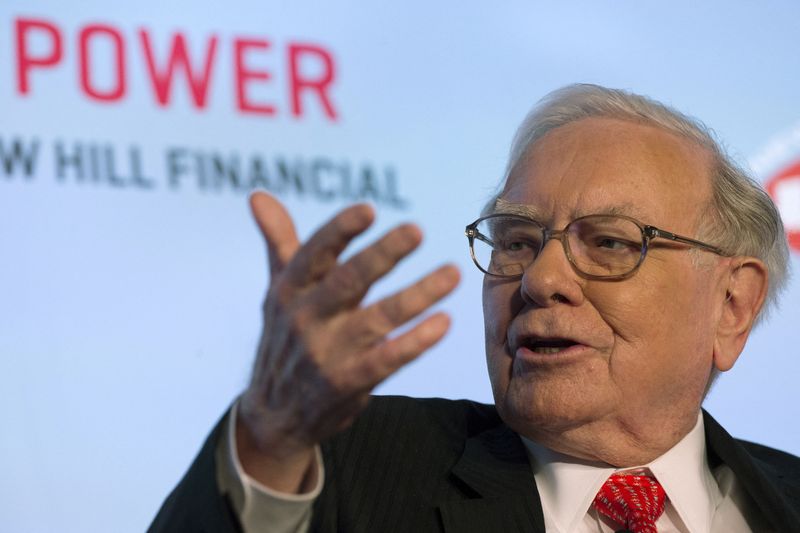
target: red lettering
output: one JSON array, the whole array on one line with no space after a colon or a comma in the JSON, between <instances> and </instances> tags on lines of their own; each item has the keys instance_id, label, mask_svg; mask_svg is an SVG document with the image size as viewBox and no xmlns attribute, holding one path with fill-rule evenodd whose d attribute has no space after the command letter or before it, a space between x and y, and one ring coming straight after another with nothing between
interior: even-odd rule
<instances>
[{"instance_id":1,"label":"red lettering","mask_svg":"<svg viewBox=\"0 0 800 533\"><path fill-rule=\"evenodd\" d=\"M196 108L201 109L206 108L209 83L214 63L218 38L212 35L206 48L205 58L202 73L196 73L190 61L185 39L183 34L179 32L173 36L166 67L159 72L154 56L149 36L146 30L140 29L139 34L142 44L149 74L158 104L163 107L170 104L172 83L177 69L182 69L188 81L193 103Z\"/></svg>"},{"instance_id":2,"label":"red lettering","mask_svg":"<svg viewBox=\"0 0 800 533\"><path fill-rule=\"evenodd\" d=\"M267 71L250 70L245 64L244 57L247 50L252 48L266 50L271 45L267 40L244 39L235 39L234 44L235 68L235 79L237 102L238 109L243 112L266 115L270 116L275 115L276 110L274 106L270 104L262 104L254 103L247 97L247 83L253 80L267 81L271 79L271 74Z\"/></svg>"},{"instance_id":3,"label":"red lettering","mask_svg":"<svg viewBox=\"0 0 800 533\"><path fill-rule=\"evenodd\" d=\"M329 97L328 90L335 77L333 58L326 50L318 46L307 44L290 44L288 48L290 73L291 113L298 118L302 115L301 92L306 90L315 92L321 102L326 115L332 120L336 120L337 115ZM303 56L316 58L321 64L322 69L320 74L313 78L307 78L301 71L301 63Z\"/></svg>"},{"instance_id":4,"label":"red lettering","mask_svg":"<svg viewBox=\"0 0 800 533\"><path fill-rule=\"evenodd\" d=\"M90 97L100 101L115 101L120 99L124 96L126 89L126 81L124 49L124 42L120 33L111 26L96 24L84 27L79 34L79 59L81 88ZM93 86L91 79L91 63L89 49L90 39L96 36L104 36L109 37L114 46L115 54L114 69L116 78L115 83L110 89L104 91Z\"/></svg>"},{"instance_id":5,"label":"red lettering","mask_svg":"<svg viewBox=\"0 0 800 533\"><path fill-rule=\"evenodd\" d=\"M129 76L147 76L155 102L163 108L173 104L173 92L186 89L193 107L201 111L211 105L211 87L215 73L219 38L213 33L202 43L203 50L195 57L191 57L186 32L176 31L168 35L161 54L156 50L152 31L144 27L137 29L139 43L126 42L127 33L112 24L95 23L79 26L69 33L55 23L39 18L19 17L14 20L16 89L22 96L33 92L32 80L39 70L52 70L66 60L68 51L75 50L78 77L75 81L81 94L94 101L119 102L127 96ZM332 121L338 120L338 111L331 96L337 73L332 52L323 46L301 42L291 42L273 54L274 44L266 38L233 36L233 81L236 107L239 112L269 117L280 115L284 101L290 115L296 119L309 115L309 106L322 110L323 115ZM287 59L279 63L283 71L277 74L269 62L278 53ZM274 81L278 75L286 75L286 83L281 78L281 93L273 97ZM127 70L131 66L144 65L145 72ZM127 56L132 51L135 55L141 51L142 59ZM64 47L75 37L76 47ZM281 104L275 102L280 96Z\"/></svg>"},{"instance_id":6,"label":"red lettering","mask_svg":"<svg viewBox=\"0 0 800 533\"><path fill-rule=\"evenodd\" d=\"M34 67L50 67L60 62L62 55L62 42L61 35L57 27L50 23L40 19L28 19L18 18L15 22L17 53L17 89L22 94L26 94L30 91L29 72ZM49 53L33 57L29 49L27 37L29 32L38 30L47 34L51 43Z\"/></svg>"}]
</instances>

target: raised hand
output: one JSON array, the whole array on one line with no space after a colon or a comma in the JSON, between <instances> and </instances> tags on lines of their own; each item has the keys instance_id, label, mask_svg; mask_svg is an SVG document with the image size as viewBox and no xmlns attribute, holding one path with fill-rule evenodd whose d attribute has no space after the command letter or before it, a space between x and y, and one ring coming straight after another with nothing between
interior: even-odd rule
<instances>
[{"instance_id":1,"label":"raised hand","mask_svg":"<svg viewBox=\"0 0 800 533\"><path fill-rule=\"evenodd\" d=\"M449 319L444 313L435 313L396 337L388 337L396 329L423 312L454 289L460 276L454 266L443 266L408 287L367 307L360 304L372 284L390 271L419 245L422 236L416 225L400 225L346 261L339 262L338 257L352 239L367 229L374 220L374 212L368 205L355 205L340 212L303 244L299 242L289 214L277 200L264 192L251 196L251 211L267 243L270 267L270 282L264 306L263 331L250 385L241 397L237 435L239 456L248 474L278 491L297 492L304 489L313 460L313 446L348 426L366 405L372 388L441 339L449 326Z\"/></svg>"}]
</instances>

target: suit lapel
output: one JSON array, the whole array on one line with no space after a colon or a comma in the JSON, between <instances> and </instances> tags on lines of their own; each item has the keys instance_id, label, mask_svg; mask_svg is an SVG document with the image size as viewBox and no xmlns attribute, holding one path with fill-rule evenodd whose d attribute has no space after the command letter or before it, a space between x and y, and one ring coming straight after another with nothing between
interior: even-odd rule
<instances>
[{"instance_id":1,"label":"suit lapel","mask_svg":"<svg viewBox=\"0 0 800 533\"><path fill-rule=\"evenodd\" d=\"M710 464L712 468L721 462L731 468L737 480L752 498L764 516L777 531L797 531L800 520L797 510L800 506L800 495L789 486L793 483L797 484L796 474L780 471L773 466L756 458L739 442L728 434L707 412L703 411L706 436Z\"/></svg>"},{"instance_id":2,"label":"suit lapel","mask_svg":"<svg viewBox=\"0 0 800 533\"><path fill-rule=\"evenodd\" d=\"M452 476L475 497L444 503L439 508L445 532L476 532L491 531L544 533L545 529L540 498L524 446L518 437L505 424L467 440L463 454L451 471ZM797 490L797 472L784 472L752 455L744 446L729 435L708 413L703 411L709 458L712 468L721 461L731 468L737 480L753 499L765 518L770 521L775 531L797 531L799 522L800 494Z\"/></svg>"},{"instance_id":3,"label":"suit lapel","mask_svg":"<svg viewBox=\"0 0 800 533\"><path fill-rule=\"evenodd\" d=\"M474 494L474 498L449 502L440 506L440 514L446 532L488 531L529 532L545 532L544 523L540 499L526 451L519 437L504 424L467 440L464 451L451 473L461 484Z\"/></svg>"}]
</instances>

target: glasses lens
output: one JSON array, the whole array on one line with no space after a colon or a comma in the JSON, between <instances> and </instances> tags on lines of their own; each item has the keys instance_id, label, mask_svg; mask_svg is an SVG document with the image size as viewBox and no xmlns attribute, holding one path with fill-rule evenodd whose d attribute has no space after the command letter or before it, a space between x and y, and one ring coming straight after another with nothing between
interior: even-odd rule
<instances>
[{"instance_id":1,"label":"glasses lens","mask_svg":"<svg viewBox=\"0 0 800 533\"><path fill-rule=\"evenodd\" d=\"M577 219L570 224L567 234L569 246L574 265L583 273L596 276L616 276L626 274L634 270L641 260L643 252L643 234L639 226L630 220L614 216L595 215Z\"/></svg>"},{"instance_id":2,"label":"glasses lens","mask_svg":"<svg viewBox=\"0 0 800 533\"><path fill-rule=\"evenodd\" d=\"M473 252L475 260L482 269L492 274L500 276L519 276L535 259L541 247L542 231L538 225L520 218L505 216L494 216L481 221L476 228L478 232L473 241Z\"/></svg>"}]
</instances>

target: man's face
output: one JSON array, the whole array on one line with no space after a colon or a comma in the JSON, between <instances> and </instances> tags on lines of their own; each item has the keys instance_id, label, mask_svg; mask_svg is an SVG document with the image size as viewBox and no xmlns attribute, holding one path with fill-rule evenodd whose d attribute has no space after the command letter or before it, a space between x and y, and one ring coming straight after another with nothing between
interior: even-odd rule
<instances>
[{"instance_id":1,"label":"man's face","mask_svg":"<svg viewBox=\"0 0 800 533\"><path fill-rule=\"evenodd\" d=\"M693 426L712 365L713 342L726 291L719 257L655 239L643 264L633 276L621 281L585 280L571 267L558 240L551 240L520 281L485 277L483 295L488 365L496 403L504 420L518 432L566 453L586 456L591 447L586 438L616 428L635 436L639 431L656 430L681 435ZM659 228L696 238L711 195L709 176L710 156L703 150L678 137L652 127L610 119L589 118L556 129L535 143L512 171L501 200L528 208L531 214L549 228L562 229L576 217L598 213L622 213Z\"/></svg>"}]
</instances>

